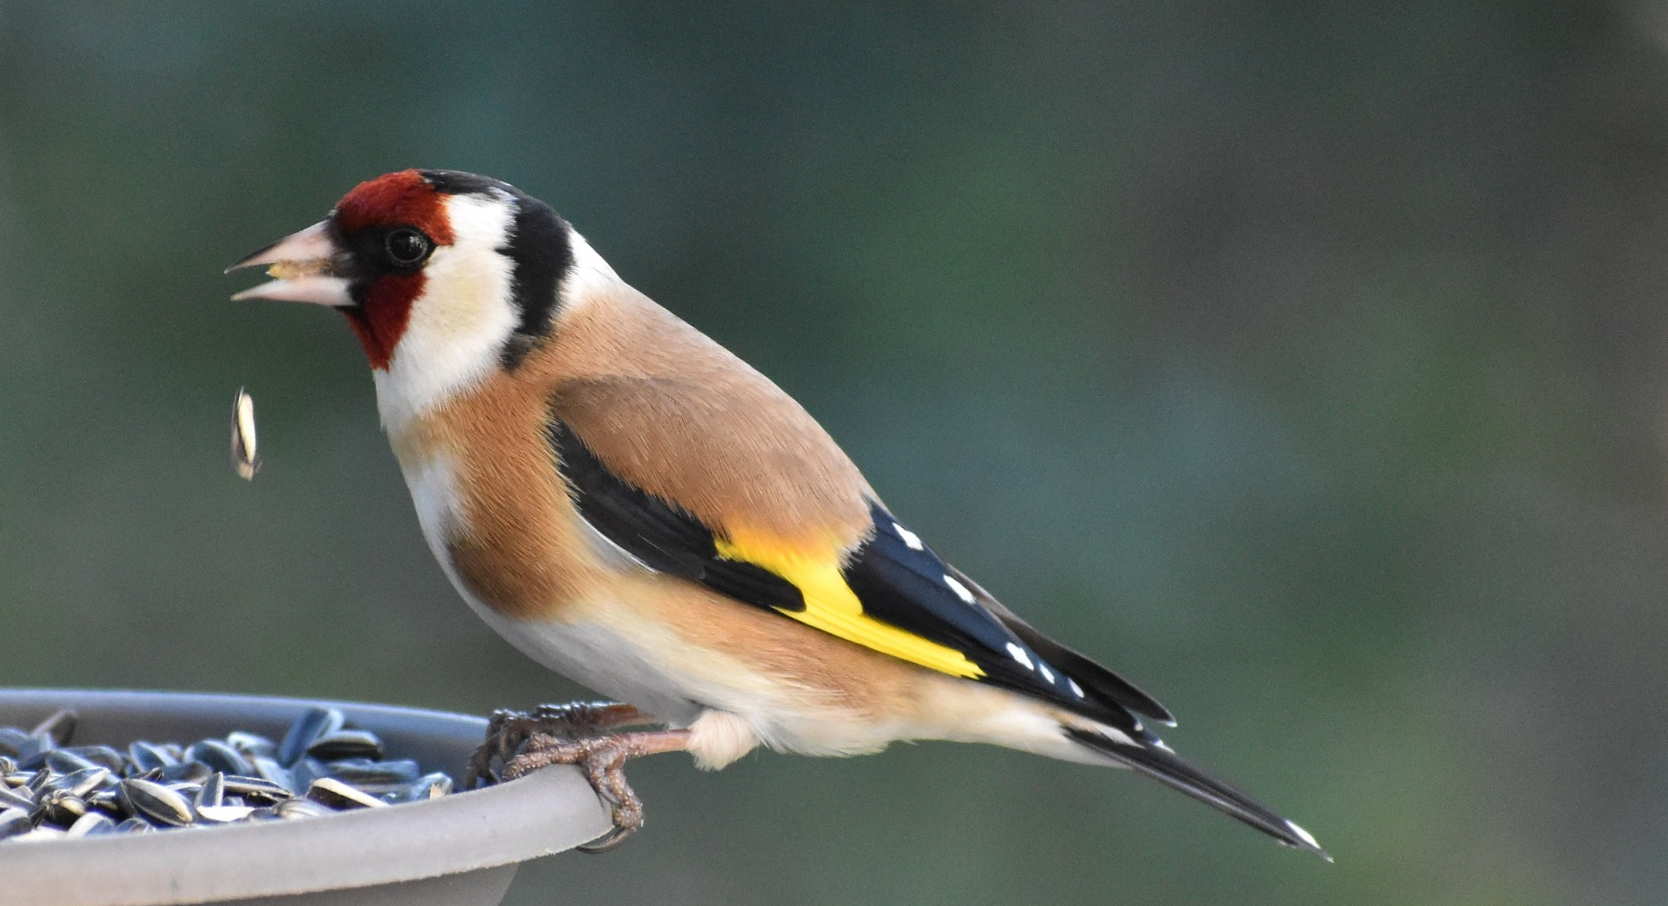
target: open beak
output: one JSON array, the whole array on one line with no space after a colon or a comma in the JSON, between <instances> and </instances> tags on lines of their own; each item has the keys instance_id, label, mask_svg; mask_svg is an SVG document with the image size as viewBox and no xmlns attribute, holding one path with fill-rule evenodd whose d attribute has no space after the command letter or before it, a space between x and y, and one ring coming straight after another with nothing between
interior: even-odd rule
<instances>
[{"instance_id":1,"label":"open beak","mask_svg":"<svg viewBox=\"0 0 1668 906\"><path fill-rule=\"evenodd\" d=\"M238 261L226 269L226 273L241 268L265 265L272 280L235 294L232 300L262 299L303 302L338 307L350 307L354 305L348 280L336 275L336 267L344 252L329 236L330 221L326 220L293 234Z\"/></svg>"}]
</instances>

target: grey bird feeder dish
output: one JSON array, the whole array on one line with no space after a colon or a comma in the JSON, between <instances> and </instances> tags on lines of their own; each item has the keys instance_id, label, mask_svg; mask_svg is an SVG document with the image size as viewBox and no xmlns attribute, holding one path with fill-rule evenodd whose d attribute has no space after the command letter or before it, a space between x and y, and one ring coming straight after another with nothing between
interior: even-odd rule
<instances>
[{"instance_id":1,"label":"grey bird feeder dish","mask_svg":"<svg viewBox=\"0 0 1668 906\"><path fill-rule=\"evenodd\" d=\"M606 834L612 826L609 814L577 769L547 769L511 783L420 802L290 821L271 821L135 835L124 834L0 844L0 906L152 906L205 903L274 906L488 906L501 902L520 862L570 849ZM0 725L30 726L63 707L78 711L77 744L125 745L137 739L191 741L243 729L277 737L304 711L319 704L340 709L351 723L380 735L393 757L415 759L427 771L443 771L457 777L485 732L486 720L465 715L376 705L228 695L77 690L0 689Z\"/></svg>"}]
</instances>

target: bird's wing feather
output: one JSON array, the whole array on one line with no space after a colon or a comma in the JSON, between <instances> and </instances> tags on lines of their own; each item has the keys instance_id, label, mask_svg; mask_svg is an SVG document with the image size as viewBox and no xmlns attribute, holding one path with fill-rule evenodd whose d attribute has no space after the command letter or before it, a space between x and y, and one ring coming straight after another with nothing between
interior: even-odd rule
<instances>
[{"instance_id":1,"label":"bird's wing feather","mask_svg":"<svg viewBox=\"0 0 1668 906\"><path fill-rule=\"evenodd\" d=\"M558 410L547 425L547 437L580 515L600 534L650 568L698 582L740 602L788 617L849 641L940 672L1001 686L1049 701L1117 727L1136 728L1130 709L1167 720L1163 707L1096 664L1052 642L1010 614L981 589L947 564L869 495L864 497L869 519L855 539L831 536L821 546L708 524L678 503L645 490L617 472Z\"/></svg>"}]
</instances>

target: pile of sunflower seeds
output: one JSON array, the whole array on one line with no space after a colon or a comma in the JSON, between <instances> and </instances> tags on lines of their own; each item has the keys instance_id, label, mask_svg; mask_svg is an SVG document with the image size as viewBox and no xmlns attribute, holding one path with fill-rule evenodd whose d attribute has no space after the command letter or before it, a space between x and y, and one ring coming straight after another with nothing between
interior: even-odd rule
<instances>
[{"instance_id":1,"label":"pile of sunflower seeds","mask_svg":"<svg viewBox=\"0 0 1668 906\"><path fill-rule=\"evenodd\" d=\"M190 744L134 742L124 751L105 745L71 746L77 720L74 711L59 711L31 730L0 726L0 841L24 841L311 817L347 810L437 798L453 791L453 779L444 773L423 774L415 760L383 760L384 746L374 733L346 727L343 713L335 709L313 708L297 719L280 742L244 731Z\"/></svg>"}]
</instances>

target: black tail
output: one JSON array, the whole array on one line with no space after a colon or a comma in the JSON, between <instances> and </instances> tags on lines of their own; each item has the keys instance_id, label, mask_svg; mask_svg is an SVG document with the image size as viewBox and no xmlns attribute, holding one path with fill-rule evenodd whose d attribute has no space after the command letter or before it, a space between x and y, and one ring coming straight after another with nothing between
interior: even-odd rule
<instances>
[{"instance_id":1,"label":"black tail","mask_svg":"<svg viewBox=\"0 0 1668 906\"><path fill-rule=\"evenodd\" d=\"M1089 730L1065 727L1068 737L1159 782L1195 798L1273 837L1283 844L1315 853L1329 862L1333 859L1307 831L1258 803L1245 793L1197 768L1168 750L1155 737L1140 738L1132 745Z\"/></svg>"}]
</instances>

